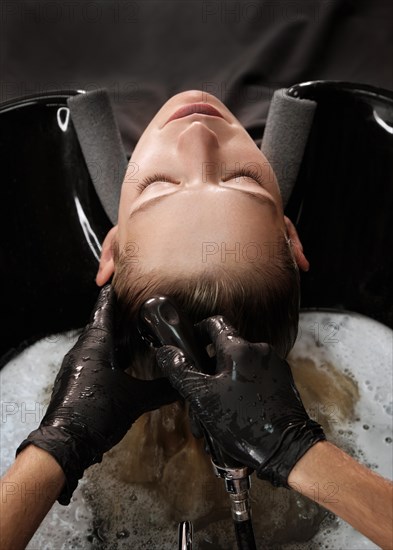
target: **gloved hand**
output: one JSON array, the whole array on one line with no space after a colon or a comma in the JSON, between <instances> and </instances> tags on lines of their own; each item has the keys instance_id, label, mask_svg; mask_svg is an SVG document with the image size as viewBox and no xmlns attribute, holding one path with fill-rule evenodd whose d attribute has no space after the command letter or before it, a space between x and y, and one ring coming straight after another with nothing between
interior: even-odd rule
<instances>
[{"instance_id":1,"label":"gloved hand","mask_svg":"<svg viewBox=\"0 0 393 550\"><path fill-rule=\"evenodd\" d=\"M321 426L310 418L305 410L294 382L288 363L277 356L267 343L250 343L239 336L236 330L220 315L206 319L196 326L207 344L207 336L216 348L216 375L209 375L197 372L178 348L170 346L159 348L156 358L163 372L188 402L205 428L227 453L240 463L256 470L258 477L270 481L273 485L288 487L287 479L292 468L308 449L317 442L326 439Z\"/></svg>"},{"instance_id":2,"label":"gloved hand","mask_svg":"<svg viewBox=\"0 0 393 550\"><path fill-rule=\"evenodd\" d=\"M62 504L68 504L79 479L83 476L84 470L94 463L101 462L103 454L120 441L137 418L143 413L172 402L180 397L165 378L148 381L133 378L116 367L112 332L115 297L110 285L106 285L101 291L90 320L74 347L65 356L55 381L49 406L39 428L34 431L22 443L17 450L17 455L30 443L49 452L61 466L66 476L66 484L58 500Z\"/></svg>"}]
</instances>

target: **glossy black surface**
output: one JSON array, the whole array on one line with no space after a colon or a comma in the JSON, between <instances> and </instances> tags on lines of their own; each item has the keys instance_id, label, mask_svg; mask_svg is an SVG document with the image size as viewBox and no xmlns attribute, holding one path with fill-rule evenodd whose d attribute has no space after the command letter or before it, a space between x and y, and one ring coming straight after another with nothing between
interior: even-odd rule
<instances>
[{"instance_id":1,"label":"glossy black surface","mask_svg":"<svg viewBox=\"0 0 393 550\"><path fill-rule=\"evenodd\" d=\"M18 348L42 336L81 326L87 321L98 293L94 280L98 262L99 245L111 225L101 206L90 179L72 122L67 118L66 101L73 91L47 93L0 105L1 212L0 273L2 320L0 347L1 364ZM393 273L391 220L393 208L393 96L391 92L346 83L312 82L294 86L290 93L317 100L318 106L309 141L295 190L287 207L287 213L296 223L311 265L310 272L302 276L302 306L347 309L362 313L393 327Z\"/></svg>"},{"instance_id":2,"label":"glossy black surface","mask_svg":"<svg viewBox=\"0 0 393 550\"><path fill-rule=\"evenodd\" d=\"M183 351L185 355L195 366L198 371L214 374L215 361L210 359L202 343L198 338L197 332L185 313L168 296L156 296L147 300L140 309L139 314L139 318L138 329L143 339L149 342L155 347L159 347L165 345L170 345L178 347Z\"/></svg>"},{"instance_id":3,"label":"glossy black surface","mask_svg":"<svg viewBox=\"0 0 393 550\"><path fill-rule=\"evenodd\" d=\"M72 93L68 92L57 92L2 105L0 109L0 152L1 156L0 279L2 314L0 353L3 362L18 348L42 336L81 326L87 321L98 292L94 279L98 263L99 245L111 225L99 202L89 176L74 129L68 115L66 100Z\"/></svg>"},{"instance_id":4,"label":"glossy black surface","mask_svg":"<svg viewBox=\"0 0 393 550\"><path fill-rule=\"evenodd\" d=\"M311 266L310 271L302 276L302 307L324 307L353 310L380 321L389 326L393 327L393 235L392 228L393 196L393 93L366 86L336 82L311 82L294 86L291 90L292 95L316 100L318 104L312 129L296 186L287 208L287 213L296 224Z\"/></svg>"}]
</instances>

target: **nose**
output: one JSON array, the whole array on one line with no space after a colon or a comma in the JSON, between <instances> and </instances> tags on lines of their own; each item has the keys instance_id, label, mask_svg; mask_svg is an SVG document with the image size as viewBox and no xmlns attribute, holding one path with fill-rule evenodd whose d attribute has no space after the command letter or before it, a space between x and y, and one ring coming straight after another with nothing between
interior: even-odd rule
<instances>
[{"instance_id":1,"label":"nose","mask_svg":"<svg viewBox=\"0 0 393 550\"><path fill-rule=\"evenodd\" d=\"M219 179L219 152L220 148L217 135L202 122L198 121L193 121L184 131L179 134L177 145L177 150L187 175L186 180L189 183L217 183Z\"/></svg>"}]
</instances>

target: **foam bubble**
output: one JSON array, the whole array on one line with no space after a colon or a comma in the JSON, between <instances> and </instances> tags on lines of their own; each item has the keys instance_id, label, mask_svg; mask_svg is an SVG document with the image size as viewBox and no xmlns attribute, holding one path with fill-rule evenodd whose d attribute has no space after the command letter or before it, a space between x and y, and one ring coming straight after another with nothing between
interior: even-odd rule
<instances>
[{"instance_id":1,"label":"foam bubble","mask_svg":"<svg viewBox=\"0 0 393 550\"><path fill-rule=\"evenodd\" d=\"M392 333L385 327L360 316L343 315L322 313L324 326L331 322L338 327L338 341L315 347L315 335L307 333L307 327L322 322L317 313L301 315L302 338L296 344L294 358L313 358L317 375L330 377L342 389L342 373L346 376L346 387L349 392L358 384L359 396L357 401L346 394L347 408L352 419L342 419L343 409L339 407L315 406L312 411L319 419L323 417L335 442L352 456L388 477L392 477L391 398L391 351ZM75 492L71 505L66 507L55 504L27 548L47 550L65 550L86 548L120 550L128 548L169 550L177 547L177 523L168 504L173 497L170 482L166 485L168 493L166 500L150 484L136 485L121 479L115 469L115 449L105 456L102 464L91 467ZM307 499L300 499L295 492L269 488L261 482L254 481L250 495L260 496L263 505L273 509L271 533L277 537L288 528L285 512L292 506L292 517L304 530L305 537L310 532L311 540L302 543L276 542L274 547L286 550L310 550L324 548L335 550L339 548L373 549L377 547L338 518L321 510ZM7 365L1 373L2 402L15 401L15 387L18 380L18 404L27 403L30 411L35 402L47 406L54 379L63 357L76 340L77 334L68 333L36 344ZM208 511L203 501L202 506L196 509L200 517L194 522L195 546L200 550L236 549L236 544L228 505ZM15 449L23 438L38 425L43 410L35 415L27 415L24 423L20 414L10 415L2 427L1 465L4 470L12 462ZM190 493L190 487L195 480L190 479L184 485L179 501ZM258 530L258 506L252 501L256 531ZM258 534L260 546L264 548L268 533L266 529L266 533ZM328 364L340 372L334 373ZM373 376L378 371L378 382ZM212 498L207 494L206 503ZM318 529L314 537L312 531Z\"/></svg>"}]
</instances>

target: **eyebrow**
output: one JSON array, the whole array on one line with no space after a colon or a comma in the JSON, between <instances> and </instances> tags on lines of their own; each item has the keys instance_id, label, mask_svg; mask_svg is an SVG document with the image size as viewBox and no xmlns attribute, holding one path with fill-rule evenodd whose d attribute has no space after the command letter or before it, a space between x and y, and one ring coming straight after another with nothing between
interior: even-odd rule
<instances>
[{"instance_id":1,"label":"eyebrow","mask_svg":"<svg viewBox=\"0 0 393 550\"><path fill-rule=\"evenodd\" d=\"M276 205L272 199L264 195L259 194L254 192L242 189L236 189L229 187L225 187L225 189L231 191L235 192L239 192L248 197L258 204L265 206L269 206L275 209ZM131 213L128 219L131 220L138 214L145 212L149 210L154 206L175 194L176 193L170 193L158 196L148 200L141 205L133 211Z\"/></svg>"}]
</instances>

